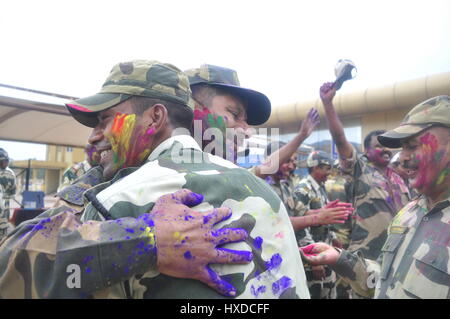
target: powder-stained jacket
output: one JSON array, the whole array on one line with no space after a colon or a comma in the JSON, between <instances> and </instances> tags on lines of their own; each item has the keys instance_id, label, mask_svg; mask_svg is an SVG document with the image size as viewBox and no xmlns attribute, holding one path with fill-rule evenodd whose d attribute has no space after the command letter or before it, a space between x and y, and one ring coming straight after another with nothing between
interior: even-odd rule
<instances>
[{"instance_id":1,"label":"powder-stained jacket","mask_svg":"<svg viewBox=\"0 0 450 319\"><path fill-rule=\"evenodd\" d=\"M319 209L325 207L328 202L328 199L324 184L320 184L310 175L306 176L308 177L303 178L294 190L296 198L303 206L303 211L314 210ZM311 235L314 242L322 241L324 242L331 243L332 239L336 238L335 234L331 229L331 225L323 225L321 226L314 226L310 228Z\"/></svg>"},{"instance_id":2,"label":"powder-stained jacket","mask_svg":"<svg viewBox=\"0 0 450 319\"><path fill-rule=\"evenodd\" d=\"M108 221L104 222L91 221L83 224L80 220L83 203L82 195L85 190L99 183L102 175L100 168L96 167L59 194L61 198L60 206L47 211L35 218L22 223L0 242L0 298L86 298L93 292L120 282L134 274L156 269L156 253L154 245L154 228L148 214L144 214L137 218L122 218L120 224ZM136 246L142 247L142 253L137 255L133 267L128 267L128 255L117 253L115 248L121 244L124 251L136 251ZM130 234L126 229L134 231ZM128 234L126 240L123 234Z\"/></svg>"},{"instance_id":3,"label":"powder-stained jacket","mask_svg":"<svg viewBox=\"0 0 450 319\"><path fill-rule=\"evenodd\" d=\"M431 298L441 299L450 298L450 198L439 203L428 211L426 198L422 196L405 206L392 221L388 230L388 237L382 249L382 254L377 262L363 258L361 254L343 251L340 258L333 269L346 279L355 291L364 296L373 296L377 298Z\"/></svg>"},{"instance_id":4,"label":"powder-stained jacket","mask_svg":"<svg viewBox=\"0 0 450 319\"><path fill-rule=\"evenodd\" d=\"M350 241L349 250L352 251L360 250L366 258L376 260L381 252L381 248L387 237L387 228L390 222L400 209L406 205L410 200L409 191L402 178L391 169L387 168L387 178L363 156L358 156L354 147L352 157L348 159L340 158L340 165L344 172L353 176L352 194L349 194L355 209L352 219L352 227L350 235Z\"/></svg>"},{"instance_id":5,"label":"powder-stained jacket","mask_svg":"<svg viewBox=\"0 0 450 319\"><path fill-rule=\"evenodd\" d=\"M293 231L285 208L281 201L265 182L243 169L219 157L202 152L198 145L192 137L185 135L178 135L170 138L159 145L150 155L146 163L134 172L105 188L100 185L89 190L84 194L93 198L87 207L82 220L100 220L107 214L115 219L127 216L136 217L149 210L160 196L185 188L204 195L204 202L193 209L200 211L205 211L219 207L230 207L234 213L231 218L218 224L217 228L226 227L246 229L249 235L246 241L225 245L226 249L251 250L254 257L250 264L242 265L212 265L215 271L224 276L237 288L237 298L309 298L304 271ZM99 292L95 297L123 297L144 298L219 298L223 297L205 285L195 280L168 277L153 270L136 276L124 283Z\"/></svg>"},{"instance_id":6,"label":"powder-stained jacket","mask_svg":"<svg viewBox=\"0 0 450 319\"><path fill-rule=\"evenodd\" d=\"M266 181L277 194L283 202L285 206L289 216L295 217L300 216L304 216L305 212L308 210L302 202L298 200L297 196L295 196L294 191L293 183L291 179L287 180L281 180L277 182L269 176ZM298 246L305 246L314 242L310 233L309 227L301 230L295 231L296 241L297 239Z\"/></svg>"}]
</instances>

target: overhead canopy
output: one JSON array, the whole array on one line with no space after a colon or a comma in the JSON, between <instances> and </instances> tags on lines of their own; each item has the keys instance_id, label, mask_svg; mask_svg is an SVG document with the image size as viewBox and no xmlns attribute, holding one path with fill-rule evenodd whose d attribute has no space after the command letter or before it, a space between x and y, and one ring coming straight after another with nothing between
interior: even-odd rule
<instances>
[{"instance_id":1,"label":"overhead canopy","mask_svg":"<svg viewBox=\"0 0 450 319\"><path fill-rule=\"evenodd\" d=\"M64 145L78 147L84 147L91 129L80 124L72 118L64 105L66 100L59 98L58 103L38 102L38 99L25 99L16 97L12 97L0 94L0 139L5 140L42 143L43 144Z\"/></svg>"}]
</instances>

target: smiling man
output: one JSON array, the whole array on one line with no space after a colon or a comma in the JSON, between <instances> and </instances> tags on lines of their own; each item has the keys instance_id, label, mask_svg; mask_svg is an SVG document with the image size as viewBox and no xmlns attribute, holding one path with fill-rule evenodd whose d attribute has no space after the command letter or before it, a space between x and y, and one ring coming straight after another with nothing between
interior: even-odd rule
<instances>
[{"instance_id":1,"label":"smiling man","mask_svg":"<svg viewBox=\"0 0 450 319\"><path fill-rule=\"evenodd\" d=\"M236 161L238 154L238 150L242 145L244 138L251 136L252 132L251 126L260 125L267 121L271 112L271 104L267 96L260 92L240 86L238 76L236 71L228 68L207 64L198 67L184 71L188 75L194 104L194 122L201 123L202 137L205 131L211 128L219 129L225 139L218 139L216 135L214 141L215 147L211 153L215 154L234 162ZM204 150L208 151L207 145L211 140L206 138L201 141ZM194 131L196 126L194 123Z\"/></svg>"},{"instance_id":2,"label":"smiling man","mask_svg":"<svg viewBox=\"0 0 450 319\"><path fill-rule=\"evenodd\" d=\"M402 208L391 222L388 229L388 237L382 249L382 253L377 262L365 259L362 254L339 250L322 243L315 244L302 248L303 257L312 265L324 264L331 265L335 271L348 281L359 294L369 297L382 298L429 298L450 299L450 268L449 264L450 250L450 96L438 96L423 102L412 109L406 116L400 126L378 137L379 142L385 146L395 148L402 147L402 154L407 168L413 171L410 180L411 184L421 195Z\"/></svg>"},{"instance_id":3,"label":"smiling man","mask_svg":"<svg viewBox=\"0 0 450 319\"><path fill-rule=\"evenodd\" d=\"M385 131L375 131L368 134L364 140L365 156L358 156L355 148L350 144L346 138L342 124L334 108L332 101L336 92L333 83L324 83L320 89L320 96L323 103L330 132L337 147L339 155L341 169L354 178L352 192L349 197L353 204L355 211L353 216L348 249L352 251L360 250L366 258L376 260L380 254L382 246L387 237L387 227L394 216L410 199L409 191L402 178L388 167L392 154L390 150L378 142L377 137Z\"/></svg>"},{"instance_id":4,"label":"smiling man","mask_svg":"<svg viewBox=\"0 0 450 319\"><path fill-rule=\"evenodd\" d=\"M226 266L215 264L209 264L210 276L222 275L229 279L236 290L231 290L231 286L223 287L230 290L229 296L244 298L309 298L305 278L294 236L285 207L264 182L245 170L222 158L204 152L186 130L191 127L193 114L189 101L189 89L186 75L171 65L152 61L138 60L117 64L104 84L101 93L71 103L68 108L79 122L93 128L89 141L100 155L100 165L104 168L104 178L114 177L110 182L98 185L85 192L85 196L90 202L83 215L83 221L108 219L119 220L124 216L137 217L151 209L158 197L185 188L204 195L203 205L195 208L200 211L232 209L233 215L228 222L220 224L210 239L225 243L243 238L242 233L248 234L246 241L217 248L217 256L242 265ZM177 277L175 273L161 273L153 270L138 275L123 283L97 293L95 296L149 298L217 298L222 296L199 281ZM158 255L158 264L163 267L173 254L184 259L186 265L203 258L198 246L191 244L189 232L192 215L187 213L184 218L187 230L183 232L173 231L172 240L178 241L178 246L165 256ZM166 241L158 239L161 229L171 229L172 220L157 219L163 212L153 209L151 216L155 218L156 233L158 252ZM240 115L236 115L236 127L228 120L226 127L236 128L248 120L244 103ZM204 223L209 225L211 217L205 216ZM130 268L135 256L130 255Z\"/></svg>"}]
</instances>

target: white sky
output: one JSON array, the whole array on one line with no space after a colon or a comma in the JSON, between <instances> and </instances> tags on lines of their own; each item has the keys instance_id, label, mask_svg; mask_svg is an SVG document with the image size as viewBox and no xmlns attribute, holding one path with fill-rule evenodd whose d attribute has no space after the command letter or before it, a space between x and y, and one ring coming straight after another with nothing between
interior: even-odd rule
<instances>
[{"instance_id":1,"label":"white sky","mask_svg":"<svg viewBox=\"0 0 450 319\"><path fill-rule=\"evenodd\" d=\"M339 58L353 59L358 69L357 78L344 84L342 90L348 91L387 84L437 73L450 71L450 0L394 0L359 1L341 0L291 1L237 0L217 1L213 0L115 1L83 1L16 0L0 2L0 28L1 36L0 83L82 97L96 93L115 63L133 59L154 59L174 64L183 70L207 63L237 69L242 86L265 92L274 106L315 97L322 82L334 80L334 66ZM9 148L10 156L20 160L13 150Z\"/></svg>"}]
</instances>

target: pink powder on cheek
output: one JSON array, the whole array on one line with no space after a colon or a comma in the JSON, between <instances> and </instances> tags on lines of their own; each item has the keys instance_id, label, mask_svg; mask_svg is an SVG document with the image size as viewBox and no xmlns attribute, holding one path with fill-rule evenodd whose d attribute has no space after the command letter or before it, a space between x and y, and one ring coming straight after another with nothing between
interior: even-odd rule
<instances>
[{"instance_id":1,"label":"pink powder on cheek","mask_svg":"<svg viewBox=\"0 0 450 319\"><path fill-rule=\"evenodd\" d=\"M431 186L430 182L434 182L432 180L435 175L439 160L436 160L435 156L438 148L438 142L435 136L429 133L428 133L420 138L421 144L421 154L416 156L414 160L418 162L418 174L416 178L416 181L413 187L418 188Z\"/></svg>"},{"instance_id":2,"label":"pink powder on cheek","mask_svg":"<svg viewBox=\"0 0 450 319\"><path fill-rule=\"evenodd\" d=\"M155 131L154 127L150 127L146 132L146 135L151 135L155 133Z\"/></svg>"}]
</instances>

